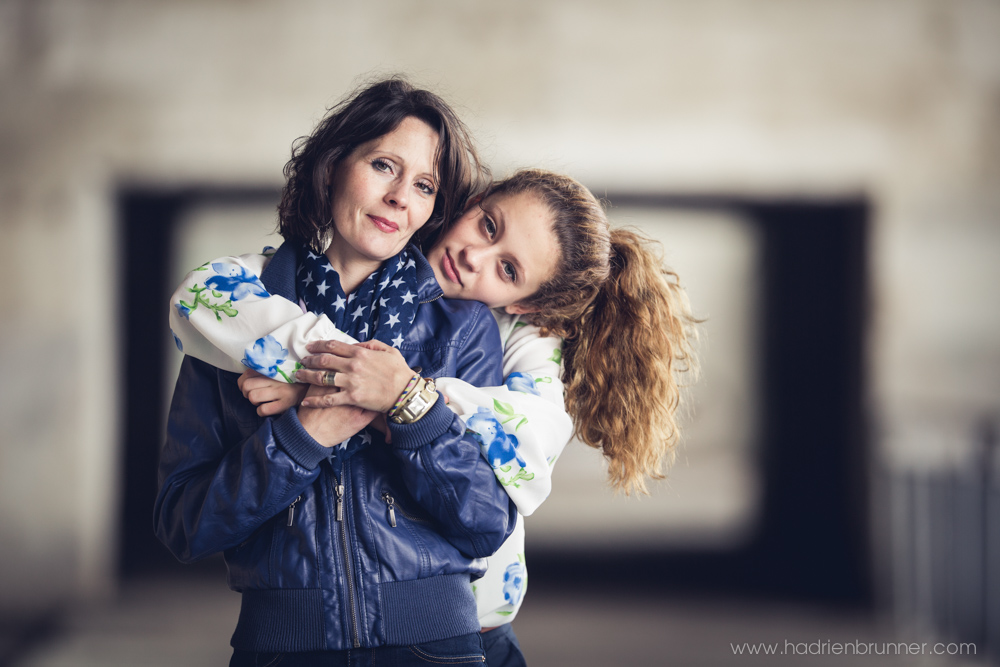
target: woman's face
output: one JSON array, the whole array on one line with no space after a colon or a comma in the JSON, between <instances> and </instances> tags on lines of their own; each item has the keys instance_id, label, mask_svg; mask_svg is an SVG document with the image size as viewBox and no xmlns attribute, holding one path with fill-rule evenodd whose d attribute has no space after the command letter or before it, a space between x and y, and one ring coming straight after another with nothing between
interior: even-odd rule
<instances>
[{"instance_id":1,"label":"woman's face","mask_svg":"<svg viewBox=\"0 0 1000 667\"><path fill-rule=\"evenodd\" d=\"M434 158L439 139L437 132L423 121L413 117L406 117L393 132L359 146L337 166L332 183L333 199L333 220L336 233L327 255L335 269L341 270L355 262L371 265L372 271L385 260L400 252L416 231L427 222L433 210L437 187Z\"/></svg>"},{"instance_id":2,"label":"woman's face","mask_svg":"<svg viewBox=\"0 0 1000 667\"><path fill-rule=\"evenodd\" d=\"M544 282L550 278L559 259L559 248L553 228L554 218L549 208L533 192L513 195L500 195L489 197L478 205L474 205L456 222L426 256L446 297L480 301L491 307L506 307L509 313L528 312L516 304L535 293Z\"/></svg>"}]
</instances>

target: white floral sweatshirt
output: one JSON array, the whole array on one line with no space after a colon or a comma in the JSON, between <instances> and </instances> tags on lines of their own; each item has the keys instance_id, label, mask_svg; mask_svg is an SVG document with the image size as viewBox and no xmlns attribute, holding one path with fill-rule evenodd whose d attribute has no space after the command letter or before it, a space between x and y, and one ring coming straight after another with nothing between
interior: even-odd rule
<instances>
[{"instance_id":1,"label":"white floral sweatshirt","mask_svg":"<svg viewBox=\"0 0 1000 667\"><path fill-rule=\"evenodd\" d=\"M561 338L540 336L539 329L501 310L494 310L504 347L503 358L504 387L476 387L455 378L439 378L436 386L449 400L449 407L463 418L469 430L477 434L485 457L522 515L529 515L545 500L551 489L551 468L572 434L572 422L565 410L561 378ZM179 350L217 367L239 373L249 365L260 370L253 360L264 349L278 352L269 356L274 378L291 383L310 342L331 339L352 343L356 340L335 328L326 315L317 315L284 298L268 295L258 277L272 254L266 248L265 253L218 258L189 273L171 297L170 326ZM493 627L513 620L528 585L524 554L524 523L522 519L499 551L490 558L487 573L473 585L482 627ZM231 291L219 292L211 286L222 283L239 285Z\"/></svg>"}]
</instances>

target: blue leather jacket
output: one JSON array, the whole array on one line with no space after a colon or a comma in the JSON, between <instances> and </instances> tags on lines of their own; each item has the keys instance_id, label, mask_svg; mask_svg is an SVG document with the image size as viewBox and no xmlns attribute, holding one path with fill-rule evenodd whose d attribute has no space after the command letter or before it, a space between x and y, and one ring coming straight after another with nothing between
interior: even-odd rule
<instances>
[{"instance_id":1,"label":"blue leather jacket","mask_svg":"<svg viewBox=\"0 0 1000 667\"><path fill-rule=\"evenodd\" d=\"M385 444L380 437L334 470L326 450L305 432L294 408L276 418L261 418L239 391L235 375L186 356L175 389L159 471L159 491L153 516L157 535L177 558L186 563L224 550L231 588L242 593L242 609L231 645L241 650L282 652L416 644L479 631L470 581L484 573L484 559L497 549L514 528L517 512L462 422L439 400L425 417L413 425L391 425L392 445ZM419 308L401 350L411 367L421 366L424 376L453 376L484 387L501 384L501 343L494 318L482 303L444 299L429 265L418 252ZM259 276L270 293L294 299L295 251L285 243Z\"/></svg>"}]
</instances>

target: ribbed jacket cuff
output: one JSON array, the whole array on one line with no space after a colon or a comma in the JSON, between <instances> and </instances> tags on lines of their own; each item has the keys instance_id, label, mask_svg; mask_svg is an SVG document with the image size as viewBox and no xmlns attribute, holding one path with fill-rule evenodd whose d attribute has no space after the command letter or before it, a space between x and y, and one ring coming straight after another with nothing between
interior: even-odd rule
<instances>
[{"instance_id":1,"label":"ribbed jacket cuff","mask_svg":"<svg viewBox=\"0 0 1000 667\"><path fill-rule=\"evenodd\" d=\"M331 450L323 446L313 439L304 428L299 420L296 408L291 408L278 418L273 420L272 428L276 442L295 462L307 469L312 470L319 466L322 461L330 456Z\"/></svg>"},{"instance_id":2,"label":"ribbed jacket cuff","mask_svg":"<svg viewBox=\"0 0 1000 667\"><path fill-rule=\"evenodd\" d=\"M415 449L432 442L447 432L457 417L445 404L444 398L439 398L427 414L418 421L411 424L398 424L389 419L388 424L393 447L410 450Z\"/></svg>"}]
</instances>

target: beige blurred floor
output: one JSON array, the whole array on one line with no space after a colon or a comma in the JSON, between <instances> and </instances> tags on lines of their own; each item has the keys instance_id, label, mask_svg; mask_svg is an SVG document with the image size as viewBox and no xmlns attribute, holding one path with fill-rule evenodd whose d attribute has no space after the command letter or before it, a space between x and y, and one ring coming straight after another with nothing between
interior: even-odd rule
<instances>
[{"instance_id":1,"label":"beige blurred floor","mask_svg":"<svg viewBox=\"0 0 1000 667\"><path fill-rule=\"evenodd\" d=\"M801 607L668 599L643 600L533 591L514 625L531 665L547 667L573 666L664 665L703 666L726 665L806 665L820 667L838 665L923 665L941 667L984 665L983 661L922 657L806 655L735 656L730 644L769 642L878 642L917 641L915 637L902 637L864 617ZM124 586L114 602L75 611L67 615L59 632L18 660L17 667L226 666L231 651L227 643L238 613L239 598L219 580L172 580L136 582Z\"/></svg>"}]
</instances>

